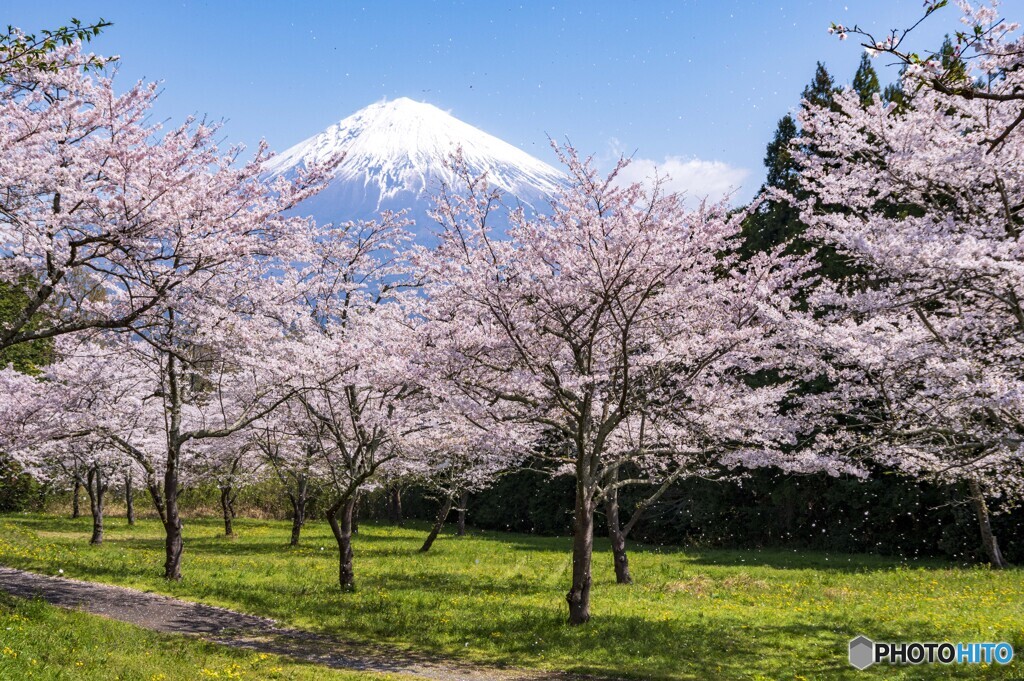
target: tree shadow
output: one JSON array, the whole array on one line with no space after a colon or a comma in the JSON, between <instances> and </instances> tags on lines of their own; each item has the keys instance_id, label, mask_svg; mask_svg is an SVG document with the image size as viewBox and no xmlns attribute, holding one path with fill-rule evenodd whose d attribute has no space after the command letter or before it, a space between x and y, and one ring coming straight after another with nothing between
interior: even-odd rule
<instances>
[{"instance_id":1,"label":"tree shadow","mask_svg":"<svg viewBox=\"0 0 1024 681\"><path fill-rule=\"evenodd\" d=\"M764 567L781 570L812 570L839 573L862 573L906 569L947 570L961 565L939 559L902 559L897 557L868 554L851 554L793 550L762 550L755 549L746 551L734 550L709 550L683 551L689 564L697 566L732 567Z\"/></svg>"}]
</instances>

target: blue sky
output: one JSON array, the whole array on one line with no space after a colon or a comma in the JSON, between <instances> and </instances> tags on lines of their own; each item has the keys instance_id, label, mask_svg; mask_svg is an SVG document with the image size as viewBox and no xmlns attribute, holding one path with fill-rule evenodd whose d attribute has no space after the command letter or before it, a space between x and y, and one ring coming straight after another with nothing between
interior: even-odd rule
<instances>
[{"instance_id":1,"label":"blue sky","mask_svg":"<svg viewBox=\"0 0 1024 681\"><path fill-rule=\"evenodd\" d=\"M739 196L746 199L763 180L762 154L779 117L794 108L819 59L843 83L851 79L861 52L852 40L842 43L825 33L830 20L885 29L909 25L921 14L921 0L884 0L609 2L494 2L481 0L402 2L257 2L201 1L153 2L12 0L0 14L0 20L29 30L60 25L73 16L87 21L101 16L115 23L94 43L96 52L121 55L119 78L123 84L141 78L164 81L156 115L175 122L192 113L225 120L225 139L253 146L263 137L279 152L373 101L404 96L427 101L552 163L546 136L570 139L577 148L608 163L617 151L635 155L640 169L667 162L698 191L722 180L743 185ZM919 33L920 42L928 47L959 26L957 8L951 6L930 17ZM1024 20L1024 0L1013 0L1002 4L1005 17ZM881 59L877 61L884 82L896 74Z\"/></svg>"}]
</instances>

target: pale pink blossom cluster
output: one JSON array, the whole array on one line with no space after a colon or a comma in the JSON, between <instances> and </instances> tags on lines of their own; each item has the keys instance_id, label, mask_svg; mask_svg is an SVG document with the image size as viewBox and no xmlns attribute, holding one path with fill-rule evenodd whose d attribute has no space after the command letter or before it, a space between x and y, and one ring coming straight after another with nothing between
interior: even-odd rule
<instances>
[{"instance_id":1,"label":"pale pink blossom cluster","mask_svg":"<svg viewBox=\"0 0 1024 681\"><path fill-rule=\"evenodd\" d=\"M836 427L823 430L816 439L820 450L867 456L909 474L950 482L966 480L990 497L1024 495L1024 285L1024 141L1015 124L1022 116L1021 40L1009 34L1016 26L998 22L993 7L974 9L962 2L966 24L977 27L979 60L965 64L966 74L955 88L939 74L920 85L921 70L907 70L904 90L914 93L906 110L878 100L864 109L854 91L837 94L835 109L807 105L800 121L806 134L814 136L815 153L798 150L802 187L809 199L799 204L812 238L833 248L863 272L855 281L820 285L811 301L822 313L805 335L828 360L828 376L836 390L810 398L821 412L833 415ZM983 80L976 94L964 95L961 86Z\"/></svg>"}]
</instances>

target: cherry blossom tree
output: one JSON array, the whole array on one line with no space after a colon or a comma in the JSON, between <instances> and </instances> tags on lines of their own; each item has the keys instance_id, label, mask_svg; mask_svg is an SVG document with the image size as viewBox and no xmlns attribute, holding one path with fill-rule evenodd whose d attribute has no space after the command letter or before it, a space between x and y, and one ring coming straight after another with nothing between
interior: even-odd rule
<instances>
[{"instance_id":1,"label":"cherry blossom tree","mask_svg":"<svg viewBox=\"0 0 1024 681\"><path fill-rule=\"evenodd\" d=\"M609 438L607 459L611 462L595 496L595 503L603 503L617 583L633 583L626 548L628 536L645 514L677 481L692 478L719 480L740 480L749 469L773 466L792 473L830 472L864 475L858 467L835 457L821 454L807 455L794 448L794 434L810 429L816 418L806 410L791 403L784 415L779 406L794 400L794 385L789 381L755 388L750 387L751 374L734 384L697 382L686 385L685 408L670 410L645 410L626 418ZM627 485L645 490L625 520L620 516L619 491ZM787 347L794 349L802 345L790 341ZM783 367L783 357L774 360Z\"/></svg>"},{"instance_id":2,"label":"cherry blossom tree","mask_svg":"<svg viewBox=\"0 0 1024 681\"><path fill-rule=\"evenodd\" d=\"M746 378L764 370L782 371L799 360L801 354L783 349L791 296L804 267L777 254L762 254L742 264L734 251L740 218L729 215L725 205L703 205L690 213L679 196L616 182L624 162L604 178L571 150L558 150L570 172L571 186L553 203L550 215L528 219L520 209L509 212L508 241L493 236L494 215L502 197L454 162L466 186L441 193L435 214L444 229L437 249L419 249L414 258L429 298L427 311L430 345L437 357L438 379L474 422L531 424L535 441L553 441L553 454L576 478L572 584L567 597L570 625L589 620L594 511L604 495L636 480L616 480L614 473L639 451L679 458L692 450L728 450L734 458L772 458L758 448L732 446L743 437L793 444L793 422L777 414L786 386L751 388ZM707 442L684 438L664 451L621 445L624 425L643 415L699 433ZM745 424L771 423L759 438Z\"/></svg>"},{"instance_id":3,"label":"cherry blossom tree","mask_svg":"<svg viewBox=\"0 0 1024 681\"><path fill-rule=\"evenodd\" d=\"M204 441L194 448L193 456L195 460L196 476L215 485L219 492L219 498L226 537L234 537L233 521L236 516L235 503L240 490L260 479L261 474L262 458L258 456L257 446L252 440L251 429L244 429L224 438L215 438Z\"/></svg>"},{"instance_id":4,"label":"cherry blossom tree","mask_svg":"<svg viewBox=\"0 0 1024 681\"><path fill-rule=\"evenodd\" d=\"M984 551L994 568L1006 565L990 526L987 498L1019 499L1024 491L1024 393L1021 340L1024 336L1024 263L1020 241L1024 195L1023 139L1017 128L1022 115L1020 92L1020 40L1010 33L1016 26L997 21L993 8L972 9L964 3L964 22L973 29L960 36L952 67L907 53L904 34L893 34L872 48L907 59L904 91L915 93L908 106L900 109L877 100L864 110L851 91L837 95L835 111L807 106L801 124L814 135L818 153L800 155L802 188L812 197L802 205L802 218L818 241L831 246L866 272L856 279L822 286L812 298L822 322L812 333L831 365L829 377L836 390L818 398L820 411L833 413L837 427L818 437L820 447L868 456L913 476L964 484L978 520Z\"/></svg>"},{"instance_id":5,"label":"cherry blossom tree","mask_svg":"<svg viewBox=\"0 0 1024 681\"><path fill-rule=\"evenodd\" d=\"M496 438L495 430L486 428L463 417L461 413L450 411L444 401L437 401L434 406L436 423L432 429L425 449L421 449L416 458L406 459L400 472L403 479L424 489L439 502L439 508L434 523L419 552L428 552L437 538L454 505L458 503L460 512L464 513L468 495L485 490L503 474L518 467L530 450L520 444L526 440L521 433L518 437L508 437L508 431Z\"/></svg>"},{"instance_id":6,"label":"cherry blossom tree","mask_svg":"<svg viewBox=\"0 0 1024 681\"><path fill-rule=\"evenodd\" d=\"M307 518L307 506L327 477L317 444L325 438L322 429L307 421L305 412L300 400L294 399L283 404L271 413L254 423L249 438L255 450L281 484L292 508L292 528L290 538L290 546L299 546L301 533ZM311 429L312 435L304 437L305 429Z\"/></svg>"},{"instance_id":7,"label":"cherry blossom tree","mask_svg":"<svg viewBox=\"0 0 1024 681\"><path fill-rule=\"evenodd\" d=\"M265 149L262 145L251 161L241 162L239 148L221 152L214 142L216 127L192 121L166 132L147 121L156 86L141 84L117 96L110 78L74 68L40 70L37 85L28 89L5 83L0 102L4 123L0 128L0 178L5 192L0 217L0 278L28 285L29 293L23 313L0 331L0 346L95 329L117 331L122 338L107 337L102 343L118 344L135 367L114 366L147 379L148 409L126 414L146 421L128 425L116 420L107 435L142 466L167 533L166 577L179 579L182 544L178 497L182 458L202 440L232 436L285 399L285 356L274 349L288 334L290 297L272 282L307 241L309 222L284 213L318 189L329 168L313 168L292 179L279 178L269 185L264 178ZM80 44L57 49L54 56L69 63L79 58ZM144 440L139 444L130 437L142 433Z\"/></svg>"},{"instance_id":8,"label":"cherry blossom tree","mask_svg":"<svg viewBox=\"0 0 1024 681\"><path fill-rule=\"evenodd\" d=\"M104 518L106 495L114 476L124 468L124 457L107 442L98 437L83 437L74 439L46 441L15 452L15 458L23 469L38 480L60 485L70 483L76 488L84 488L87 494L92 522L91 544L98 545L104 542Z\"/></svg>"},{"instance_id":9,"label":"cherry blossom tree","mask_svg":"<svg viewBox=\"0 0 1024 681\"><path fill-rule=\"evenodd\" d=\"M306 312L302 328L303 358L296 381L300 389L296 396L306 423L295 435L308 446L315 447L320 464L327 476L325 487L327 517L339 548L339 583L344 590L355 587L352 541L354 511L360 494L377 486L388 468L424 449L427 442L416 439L434 425L430 400L416 379L415 348L419 335L410 309L416 306L416 297L408 288L408 273L396 251L410 239L399 216L384 215L381 222L362 222L320 227L311 241L304 268L297 268L283 287L300 292Z\"/></svg>"},{"instance_id":10,"label":"cherry blossom tree","mask_svg":"<svg viewBox=\"0 0 1024 681\"><path fill-rule=\"evenodd\" d=\"M95 545L102 544L104 536L104 514L106 494L115 475L123 466L123 456L108 443L94 437L92 443L87 439L60 444L59 456L44 456L45 463L51 466L55 463L84 487L89 498L93 528L90 543Z\"/></svg>"},{"instance_id":11,"label":"cherry blossom tree","mask_svg":"<svg viewBox=\"0 0 1024 681\"><path fill-rule=\"evenodd\" d=\"M172 296L190 297L193 280L205 281L207 275L239 253L233 252L279 215L315 190L323 174L319 168L268 188L260 178L267 152L261 147L251 162L241 163L238 148L221 154L214 143L217 127L190 120L170 131L148 121L158 85L138 83L117 95L112 78L95 69L96 58L83 52L79 41L42 55L40 64L22 64L11 77L0 79L0 268L0 280L25 292L23 308L0 326L0 348L82 330L137 328L169 306Z\"/></svg>"},{"instance_id":12,"label":"cherry blossom tree","mask_svg":"<svg viewBox=\"0 0 1024 681\"><path fill-rule=\"evenodd\" d=\"M91 327L127 325L171 284L162 282L160 291L148 291L133 275L131 257L139 254L136 246L157 234L160 226L139 213L149 200L160 204L160 198L192 170L183 165L168 178L158 178L148 156L132 148L158 131L142 123L155 95L155 85L137 84L118 97L110 79L78 68L22 68L0 85L0 109L5 124L0 129L0 192L0 277L27 289L26 303L20 313L0 330L0 347ZM42 63L85 63L91 58L76 44L55 50ZM166 138L169 149L189 142L185 130ZM188 154L179 154L179 162L188 160ZM31 324L42 315L43 323Z\"/></svg>"},{"instance_id":13,"label":"cherry blossom tree","mask_svg":"<svg viewBox=\"0 0 1024 681\"><path fill-rule=\"evenodd\" d=\"M1004 143L1024 121L1024 92L1021 88L1019 71L1024 59L1024 39L1014 36L1020 24L1001 18L998 0L973 5L965 0L956 2L962 13L961 23L965 28L952 32L955 39L948 49L922 50L911 47L915 30L933 14L949 5L949 0L925 0L923 15L909 28L876 32L858 25L848 26L833 22L828 31L843 40L852 34L862 39L862 45L869 56L885 55L904 67L904 72L913 82L948 97L986 102L1012 114L991 129L984 143L992 151Z\"/></svg>"},{"instance_id":14,"label":"cherry blossom tree","mask_svg":"<svg viewBox=\"0 0 1024 681\"><path fill-rule=\"evenodd\" d=\"M175 334L174 343L162 347L159 336L105 336L102 343L77 343L69 335L60 343L61 360L47 367L41 380L17 378L10 369L0 373L12 391L4 395L5 409L15 420L5 435L13 450L72 442L98 442L121 451L145 471L146 484L166 532L165 577L180 580L180 562L183 545L178 497L183 481L198 473L209 441L231 437L270 411L293 392L283 386L273 347L257 341L270 325L240 318L228 321L238 335L230 339L223 329L216 333L224 348L234 348L235 352L212 352L210 340L185 343L185 330L197 331L198 327L183 327L181 315L168 313L162 331Z\"/></svg>"},{"instance_id":15,"label":"cherry blossom tree","mask_svg":"<svg viewBox=\"0 0 1024 681\"><path fill-rule=\"evenodd\" d=\"M275 351L266 345L252 344L258 331L251 326L229 345L237 350L249 343L244 352L209 355L197 346L188 347L177 343L162 352L136 342L133 349L138 353L138 359L156 380L160 431L156 433L149 432L147 439L158 447L152 448L118 435L113 436L114 442L143 466L153 479L159 474L163 481L149 488L166 531L166 550L165 575L168 579L180 579L180 561L183 548L182 526L178 504L182 474L195 467L197 457L202 458L206 441L231 437L274 409L293 392L281 383L285 376L267 372Z\"/></svg>"},{"instance_id":16,"label":"cherry blossom tree","mask_svg":"<svg viewBox=\"0 0 1024 681\"><path fill-rule=\"evenodd\" d=\"M115 475L126 467L126 459L101 432L92 425L108 418L106 399L125 388L105 374L104 357L108 351L93 345L76 343L66 336L57 347L62 356L39 377L25 377L9 368L0 372L0 381L5 387L7 430L0 434L0 443L29 473L42 480L65 480L74 484L75 489L85 488L89 498L93 523L92 544L103 542L103 518L105 495Z\"/></svg>"}]
</instances>

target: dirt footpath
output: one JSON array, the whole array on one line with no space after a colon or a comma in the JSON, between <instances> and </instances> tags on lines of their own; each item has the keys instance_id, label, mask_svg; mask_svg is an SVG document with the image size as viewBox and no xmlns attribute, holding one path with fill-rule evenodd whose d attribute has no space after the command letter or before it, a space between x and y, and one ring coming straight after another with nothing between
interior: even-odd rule
<instances>
[{"instance_id":1,"label":"dirt footpath","mask_svg":"<svg viewBox=\"0 0 1024 681\"><path fill-rule=\"evenodd\" d=\"M575 675L507 668L477 666L387 647L346 642L333 636L296 629L278 627L273 620L122 587L42 575L0 566L0 589L23 598L40 598L54 605L102 616L161 632L194 635L215 643L262 652L279 654L333 668L409 675L423 678L456 681L570 679L588 678Z\"/></svg>"}]
</instances>

